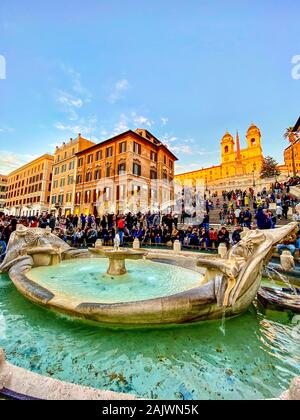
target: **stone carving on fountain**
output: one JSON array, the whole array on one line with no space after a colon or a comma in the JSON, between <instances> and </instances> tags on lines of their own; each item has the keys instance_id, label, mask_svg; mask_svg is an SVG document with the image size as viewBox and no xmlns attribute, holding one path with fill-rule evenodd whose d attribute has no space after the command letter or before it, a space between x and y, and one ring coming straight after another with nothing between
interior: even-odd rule
<instances>
[{"instance_id":1,"label":"stone carving on fountain","mask_svg":"<svg viewBox=\"0 0 300 420\"><path fill-rule=\"evenodd\" d=\"M58 264L61 260L64 253L64 258L66 258L68 254L71 255L78 252L72 248L66 243L52 233L50 228L43 229L39 228L27 228L20 224L17 226L16 231L12 233L9 241L5 258L0 268L0 272L4 272L7 271L18 262L23 261L30 266L44 266Z\"/></svg>"},{"instance_id":2,"label":"stone carving on fountain","mask_svg":"<svg viewBox=\"0 0 300 420\"><path fill-rule=\"evenodd\" d=\"M223 294L218 296L218 304L226 308L238 308L242 302L249 299L253 300L259 288L262 274L263 266L267 264L271 258L273 251L273 247L298 228L298 223L292 223L281 228L270 230L261 230L247 231L242 237L241 241L237 244L226 254L224 258L199 258L197 262L198 266L207 268L206 276L207 280L214 280L216 283L221 281L223 288Z\"/></svg>"}]
</instances>

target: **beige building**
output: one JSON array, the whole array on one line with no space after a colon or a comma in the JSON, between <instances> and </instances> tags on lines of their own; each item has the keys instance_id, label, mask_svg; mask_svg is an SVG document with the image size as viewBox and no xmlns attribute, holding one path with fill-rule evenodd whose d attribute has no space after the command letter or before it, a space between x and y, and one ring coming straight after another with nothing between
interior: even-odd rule
<instances>
[{"instance_id":1,"label":"beige building","mask_svg":"<svg viewBox=\"0 0 300 420\"><path fill-rule=\"evenodd\" d=\"M0 174L0 212L3 212L5 207L6 196L7 190L7 176L3 175Z\"/></svg>"},{"instance_id":2,"label":"beige building","mask_svg":"<svg viewBox=\"0 0 300 420\"><path fill-rule=\"evenodd\" d=\"M45 153L44 155L14 171L8 175L6 206L6 213L16 216L37 216L44 212L48 211L49 207L50 199L52 172L53 156Z\"/></svg>"},{"instance_id":3,"label":"beige building","mask_svg":"<svg viewBox=\"0 0 300 420\"><path fill-rule=\"evenodd\" d=\"M116 136L77 153L77 160L78 164L76 180L75 213L94 214L135 212L153 210L166 210L174 201L174 163L178 158L158 139L145 129L138 129L134 131L129 130Z\"/></svg>"},{"instance_id":4,"label":"beige building","mask_svg":"<svg viewBox=\"0 0 300 420\"><path fill-rule=\"evenodd\" d=\"M94 146L94 143L85 139L79 133L77 139L72 139L72 137L68 143L63 143L61 147L56 147L54 157L52 183L50 205L50 211L58 215L64 215L73 214L74 210L75 187L75 183L77 168L77 164L76 153L80 152L90 147Z\"/></svg>"},{"instance_id":5,"label":"beige building","mask_svg":"<svg viewBox=\"0 0 300 420\"><path fill-rule=\"evenodd\" d=\"M252 185L254 180L259 179L262 165L264 159L261 144L261 130L252 123L246 133L246 147L242 147L238 132L235 138L227 131L221 140L221 164L217 166L213 166L208 168L204 168L194 171L176 175L175 180L182 185L188 182L192 182L195 186L198 182L202 182L208 188L214 188L218 186L225 188L231 184L237 186L243 184Z\"/></svg>"}]
</instances>

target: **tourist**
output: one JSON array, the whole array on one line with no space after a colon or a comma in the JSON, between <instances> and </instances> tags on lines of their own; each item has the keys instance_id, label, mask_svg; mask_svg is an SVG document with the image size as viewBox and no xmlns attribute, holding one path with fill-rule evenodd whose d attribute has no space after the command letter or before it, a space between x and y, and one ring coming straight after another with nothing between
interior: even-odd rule
<instances>
[{"instance_id":1,"label":"tourist","mask_svg":"<svg viewBox=\"0 0 300 420\"><path fill-rule=\"evenodd\" d=\"M5 241L4 240L3 238L2 240L2 235L0 235L0 262L2 262L3 261L5 257L6 251L7 246Z\"/></svg>"},{"instance_id":2,"label":"tourist","mask_svg":"<svg viewBox=\"0 0 300 420\"><path fill-rule=\"evenodd\" d=\"M230 242L230 240L229 233L227 229L223 226L218 233L218 244L225 243L228 249Z\"/></svg>"},{"instance_id":3,"label":"tourist","mask_svg":"<svg viewBox=\"0 0 300 420\"><path fill-rule=\"evenodd\" d=\"M232 234L232 244L235 245L239 242L241 241L241 234L243 230L241 226L237 226Z\"/></svg>"},{"instance_id":4,"label":"tourist","mask_svg":"<svg viewBox=\"0 0 300 420\"><path fill-rule=\"evenodd\" d=\"M293 256L296 250L297 241L298 239L296 234L294 233L293 233L280 244L277 245L277 250L279 254L280 255L281 255L283 250L289 250Z\"/></svg>"},{"instance_id":5,"label":"tourist","mask_svg":"<svg viewBox=\"0 0 300 420\"><path fill-rule=\"evenodd\" d=\"M118 232L120 239L120 244L122 247L123 243L124 233L125 225L125 221L124 217L121 216L118 220L117 223Z\"/></svg>"}]
</instances>

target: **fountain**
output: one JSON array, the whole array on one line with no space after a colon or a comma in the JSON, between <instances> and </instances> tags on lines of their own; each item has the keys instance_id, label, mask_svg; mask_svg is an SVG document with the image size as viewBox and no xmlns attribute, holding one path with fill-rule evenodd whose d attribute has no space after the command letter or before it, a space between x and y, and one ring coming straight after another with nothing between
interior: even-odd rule
<instances>
[{"instance_id":1,"label":"fountain","mask_svg":"<svg viewBox=\"0 0 300 420\"><path fill-rule=\"evenodd\" d=\"M251 231L244 236L240 244L222 257L198 258L200 254L176 251L150 250L138 259L125 258L127 274L107 275L107 257L133 250L119 249L118 238L113 249L103 248L103 252L73 249L50 233L40 229L29 229L19 226L12 235L5 260L0 268L0 313L4 318L5 334L0 332L0 346L6 350L7 362L0 356L0 393L2 383L9 389L39 398L80 397L86 395L103 398L103 392L69 385L65 381L123 394L112 394L111 398L137 398L165 399L258 399L278 397L287 388L292 378L300 375L299 350L299 334L293 333L297 326L288 324L283 314L272 314L271 318L259 312L257 305L247 312L260 284L262 269L269 259L272 247L296 227L292 224L273 231ZM73 322L69 315L119 328L95 328L95 324ZM174 326L178 328L159 328L137 331L120 326ZM180 326L178 325L217 318L217 322ZM43 310L43 306L68 315L62 317ZM227 322L225 331L225 318L243 313ZM39 305L32 305L17 292L23 295ZM54 257L46 261L47 249ZM295 398L293 394L285 394L283 398ZM8 370L12 375L6 378Z\"/></svg>"},{"instance_id":2,"label":"fountain","mask_svg":"<svg viewBox=\"0 0 300 420\"><path fill-rule=\"evenodd\" d=\"M144 258L147 254L147 252L140 250L141 251L124 248L122 250L120 247L120 238L117 233L114 240L114 248L110 250L111 249L104 249L100 247L90 248L89 249L90 252L95 254L102 255L109 259L109 267L106 273L111 276L119 276L127 274L127 268L126 270L125 260L139 260Z\"/></svg>"},{"instance_id":3,"label":"fountain","mask_svg":"<svg viewBox=\"0 0 300 420\"><path fill-rule=\"evenodd\" d=\"M29 299L43 306L81 318L85 318L102 324L135 326L139 325L146 326L178 324L229 317L240 314L248 309L255 297L260 286L263 267L268 261L274 245L278 243L298 227L296 222L275 230L246 232L240 243L234 246L224 258L209 257L199 258L189 254L175 252L149 251L148 255L143 251L138 250L120 249L118 234L113 249L95 248L88 250L75 250L47 230L19 227L11 236L6 257L0 268L2 272L7 271L16 288ZM115 281L107 284L109 280L99 274L103 273L103 258L91 258L91 253L97 256L109 258L109 267L105 275L109 274ZM85 266L88 271L82 279L77 270L85 270ZM126 271L125 260L130 260L130 273ZM90 264L97 264L89 270ZM168 267L162 263L169 261ZM57 256L50 258L48 254Z\"/></svg>"}]
</instances>

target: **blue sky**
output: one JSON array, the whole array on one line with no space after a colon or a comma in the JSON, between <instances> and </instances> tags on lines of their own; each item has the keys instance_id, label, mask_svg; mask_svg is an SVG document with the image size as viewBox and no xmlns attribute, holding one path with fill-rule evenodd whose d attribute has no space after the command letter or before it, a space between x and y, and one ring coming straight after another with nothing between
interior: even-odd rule
<instances>
[{"instance_id":1,"label":"blue sky","mask_svg":"<svg viewBox=\"0 0 300 420\"><path fill-rule=\"evenodd\" d=\"M286 144L282 137L285 128L295 123L300 113L299 101L300 81L292 77L292 58L300 53L300 38L298 20L300 9L299 1L257 0L248 1L156 0L71 0L44 2L33 0L0 0L0 54L6 59L6 79L0 81L0 172L6 173L34 157L46 152L53 152L55 145L75 136L79 132L97 142L129 128L146 127L170 146L180 159L176 171L192 170L220 162L220 140L227 128L234 135L237 128L243 143L246 130L252 121L262 129L264 153L283 161L282 152Z\"/></svg>"}]
</instances>

